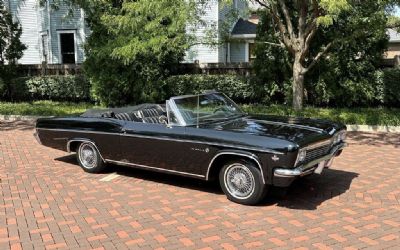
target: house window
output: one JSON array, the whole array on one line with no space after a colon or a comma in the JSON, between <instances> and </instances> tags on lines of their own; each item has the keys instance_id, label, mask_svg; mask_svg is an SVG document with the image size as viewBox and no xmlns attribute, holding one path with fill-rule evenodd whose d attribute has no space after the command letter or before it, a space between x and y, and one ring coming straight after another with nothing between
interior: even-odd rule
<instances>
[{"instance_id":1,"label":"house window","mask_svg":"<svg viewBox=\"0 0 400 250\"><path fill-rule=\"evenodd\" d=\"M61 32L63 33L59 33L60 50L61 62L63 64L75 64L76 62L75 40L75 33L73 32Z\"/></svg>"},{"instance_id":2,"label":"house window","mask_svg":"<svg viewBox=\"0 0 400 250\"><path fill-rule=\"evenodd\" d=\"M249 60L247 61L252 62L254 61L256 57L255 44L256 43L249 43L249 51L248 56L249 54Z\"/></svg>"}]
</instances>

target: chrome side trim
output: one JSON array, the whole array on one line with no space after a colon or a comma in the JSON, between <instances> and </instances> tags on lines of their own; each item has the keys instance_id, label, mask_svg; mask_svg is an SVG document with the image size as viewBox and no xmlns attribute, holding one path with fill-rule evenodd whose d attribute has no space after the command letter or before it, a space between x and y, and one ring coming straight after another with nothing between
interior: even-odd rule
<instances>
[{"instance_id":1,"label":"chrome side trim","mask_svg":"<svg viewBox=\"0 0 400 250\"><path fill-rule=\"evenodd\" d=\"M191 173L178 171L166 169L154 167L144 165L129 163L119 161L109 160L111 159L106 159L107 164L108 163L111 163L119 165L134 167L149 169L158 170L164 172L179 174L190 176L198 177L202 178L206 177L203 175L193 174Z\"/></svg>"},{"instance_id":2,"label":"chrome side trim","mask_svg":"<svg viewBox=\"0 0 400 250\"><path fill-rule=\"evenodd\" d=\"M101 132L99 131L82 130L72 129L61 129L43 128L37 128L37 130L52 131L69 132L86 133L95 134L99 134L116 135L120 135L120 133Z\"/></svg>"},{"instance_id":3,"label":"chrome side trim","mask_svg":"<svg viewBox=\"0 0 400 250\"><path fill-rule=\"evenodd\" d=\"M40 128L41 130L56 131L68 132L85 133L96 134L117 135L127 137L132 137L143 138L159 140L171 141L189 143L201 144L205 145L218 146L227 148L231 148L245 150L260 152L265 153L269 153L277 155L282 155L285 153L274 150L268 149L263 149L251 147L248 147L232 145L219 143L205 142L190 140L184 140L167 138L161 137L149 136L133 134L129 134L101 132L96 131L76 130L54 129L44 129Z\"/></svg>"},{"instance_id":4,"label":"chrome side trim","mask_svg":"<svg viewBox=\"0 0 400 250\"><path fill-rule=\"evenodd\" d=\"M220 152L213 157L209 164L206 175L206 180L209 180L209 175L210 169L212 165L217 158L222 155L234 155L248 158L254 160L257 164L262 176L263 184L265 184L265 180L263 171L260 163L257 156L253 154L248 155L248 154L233 152Z\"/></svg>"},{"instance_id":5,"label":"chrome side trim","mask_svg":"<svg viewBox=\"0 0 400 250\"><path fill-rule=\"evenodd\" d=\"M70 146L71 143L74 142L86 142L91 144L95 147L101 158L103 162L106 162L102 155L101 154L101 153L97 147L95 143L90 140L86 139L72 139L67 142L67 152L70 153L71 153Z\"/></svg>"}]
</instances>

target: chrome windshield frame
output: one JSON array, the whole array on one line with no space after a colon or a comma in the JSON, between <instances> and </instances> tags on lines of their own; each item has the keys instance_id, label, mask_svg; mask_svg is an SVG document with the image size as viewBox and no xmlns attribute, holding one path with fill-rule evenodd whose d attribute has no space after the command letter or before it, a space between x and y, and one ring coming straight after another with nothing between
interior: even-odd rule
<instances>
[{"instance_id":1,"label":"chrome windshield frame","mask_svg":"<svg viewBox=\"0 0 400 250\"><path fill-rule=\"evenodd\" d=\"M167 100L166 103L166 107L168 123L171 126L183 126L181 127L188 126L183 118L183 117L172 98L169 99L171 100ZM178 125L177 123L171 123L171 121L170 116L171 118L170 112L171 112L174 114L178 121Z\"/></svg>"},{"instance_id":2,"label":"chrome windshield frame","mask_svg":"<svg viewBox=\"0 0 400 250\"><path fill-rule=\"evenodd\" d=\"M185 98L198 97L211 94L219 94L231 102L239 109L241 113L245 114L247 114L240 109L240 108L234 101L224 94L220 92L209 92L205 93L192 95L185 95L172 97L168 100L166 102L166 106L170 108L168 109L167 107L168 121L169 125L170 123L170 116L169 112L173 112L173 113L176 117L179 123L180 124L170 124L173 126L188 126L188 125L184 119L175 102L175 100L183 99Z\"/></svg>"}]
</instances>

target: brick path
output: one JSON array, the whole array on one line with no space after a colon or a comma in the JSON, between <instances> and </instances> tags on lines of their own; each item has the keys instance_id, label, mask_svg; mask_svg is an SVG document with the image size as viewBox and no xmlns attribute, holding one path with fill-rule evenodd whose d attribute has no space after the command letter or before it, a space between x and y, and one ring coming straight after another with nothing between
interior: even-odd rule
<instances>
[{"instance_id":1,"label":"brick path","mask_svg":"<svg viewBox=\"0 0 400 250\"><path fill-rule=\"evenodd\" d=\"M272 248L285 249L359 249L363 248L382 249L400 249L400 135L355 133L350 135L350 146L334 163L332 169L325 171L322 176L312 176L296 182L282 199L273 190L264 203L257 207L241 206L228 201L216 184L122 167L113 166L109 173L96 175L84 173L77 164L74 156L38 145L32 136L33 130L27 122L0 122L0 249L53 249L57 248L82 249L96 248L115 249L245 249L249 248L268 249ZM117 172L120 176L110 181L99 181L113 172Z\"/></svg>"}]
</instances>

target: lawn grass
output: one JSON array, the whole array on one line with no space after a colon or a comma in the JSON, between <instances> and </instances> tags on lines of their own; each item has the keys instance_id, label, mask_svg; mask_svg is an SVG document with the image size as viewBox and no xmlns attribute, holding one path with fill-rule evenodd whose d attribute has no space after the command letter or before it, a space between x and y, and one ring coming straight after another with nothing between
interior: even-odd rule
<instances>
[{"instance_id":1,"label":"lawn grass","mask_svg":"<svg viewBox=\"0 0 400 250\"><path fill-rule=\"evenodd\" d=\"M32 102L11 103L7 102L0 102L0 115L13 115L36 116L65 116L81 114L95 105L88 103L76 103L64 102L42 101L36 101Z\"/></svg>"},{"instance_id":2,"label":"lawn grass","mask_svg":"<svg viewBox=\"0 0 400 250\"><path fill-rule=\"evenodd\" d=\"M400 109L392 108L330 108L306 107L301 111L296 112L290 107L282 105L272 105L268 106L262 105L243 105L242 107L246 112L256 114L266 114L287 116L291 116L326 119L341 122L350 125L377 125L400 126Z\"/></svg>"},{"instance_id":3,"label":"lawn grass","mask_svg":"<svg viewBox=\"0 0 400 250\"><path fill-rule=\"evenodd\" d=\"M301 112L296 112L290 107L282 105L242 105L243 110L249 113L258 114L264 114L288 116L294 116L327 119L335 121L339 121L345 124L370 125L377 125L400 126L400 109L391 108L329 108L305 107ZM77 115L82 113L91 108L95 107L95 105L88 103L52 102L54 101L36 101L31 103L24 102L22 103L16 103L0 102L0 115L15 115L38 116L62 116Z\"/></svg>"}]
</instances>

